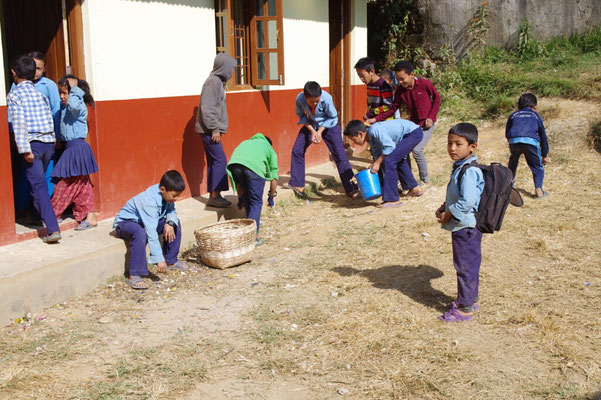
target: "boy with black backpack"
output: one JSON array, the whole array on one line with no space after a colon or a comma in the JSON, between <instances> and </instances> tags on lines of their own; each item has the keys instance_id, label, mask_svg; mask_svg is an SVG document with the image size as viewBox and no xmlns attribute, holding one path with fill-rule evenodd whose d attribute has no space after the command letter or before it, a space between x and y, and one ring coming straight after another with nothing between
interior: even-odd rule
<instances>
[{"instance_id":1,"label":"boy with black backpack","mask_svg":"<svg viewBox=\"0 0 601 400\"><path fill-rule=\"evenodd\" d=\"M459 123L450 129L448 136L447 150L449 155L454 162L449 184L447 185L446 200L435 212L438 222L442 224L442 228L452 232L453 263L457 272L458 293L457 300L451 303L449 310L439 317L443 322L456 322L473 320L473 311L478 308L479 269L481 264L481 244L482 232L478 229L476 215L484 188L485 182L482 170L475 163L478 157L473 155L473 151L477 148L478 134L477 128L469 123Z\"/></svg>"}]
</instances>

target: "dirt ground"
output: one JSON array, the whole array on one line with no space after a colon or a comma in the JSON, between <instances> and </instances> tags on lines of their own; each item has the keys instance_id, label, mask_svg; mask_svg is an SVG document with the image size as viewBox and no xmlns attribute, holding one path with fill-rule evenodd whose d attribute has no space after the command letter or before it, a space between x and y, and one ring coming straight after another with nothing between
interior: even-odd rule
<instances>
[{"instance_id":1,"label":"dirt ground","mask_svg":"<svg viewBox=\"0 0 601 400\"><path fill-rule=\"evenodd\" d=\"M433 214L443 200L452 161L446 153L446 130L457 121L440 120L426 151L434 184L422 198L405 200L402 208L380 211L373 206L378 202L354 202L341 195L339 186L320 188L309 204L296 200L285 201L264 216L262 232L267 244L257 248L253 262L224 272L199 266L186 274L172 272L143 293L128 289L119 277L89 293L19 320L0 331L0 397L7 399L410 399L601 399L601 282L599 233L601 190L601 156L587 145L586 135L599 119L599 104L545 98L539 108L549 132L552 162L546 170L545 188L552 195L542 200L531 199L532 177L524 161L519 165L517 185L524 197L524 207L509 209L501 232L484 236L481 276L481 309L472 323L445 324L436 319L456 294L456 278L452 263L450 234L440 229ZM478 121L481 134L478 152L481 162L506 161L509 155L504 136L504 121Z\"/></svg>"}]
</instances>

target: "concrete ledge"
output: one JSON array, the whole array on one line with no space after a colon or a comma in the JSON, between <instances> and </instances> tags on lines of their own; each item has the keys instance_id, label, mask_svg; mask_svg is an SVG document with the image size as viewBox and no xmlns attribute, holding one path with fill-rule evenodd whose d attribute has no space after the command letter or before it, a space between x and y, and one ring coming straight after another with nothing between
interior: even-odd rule
<instances>
[{"instance_id":1,"label":"concrete ledge","mask_svg":"<svg viewBox=\"0 0 601 400\"><path fill-rule=\"evenodd\" d=\"M113 218L100 221L98 227L87 231L77 232L72 229L62 232L63 238L59 244L49 245L36 238L0 248L0 324L6 324L30 311L36 311L63 301L67 298L83 294L116 275L123 275L125 268L125 258L127 250L125 241L111 236ZM244 211L236 208L237 197L231 193L224 194L234 205L227 209L218 209L206 206L207 197L191 198L176 202L177 211L183 227L182 250L195 241L194 231L204 226L223 220L244 217ZM339 177L333 163L327 163L307 170L307 182L318 182L325 177ZM278 199L294 196L291 190L278 189ZM280 184L287 181L286 177L281 177Z\"/></svg>"}]
</instances>

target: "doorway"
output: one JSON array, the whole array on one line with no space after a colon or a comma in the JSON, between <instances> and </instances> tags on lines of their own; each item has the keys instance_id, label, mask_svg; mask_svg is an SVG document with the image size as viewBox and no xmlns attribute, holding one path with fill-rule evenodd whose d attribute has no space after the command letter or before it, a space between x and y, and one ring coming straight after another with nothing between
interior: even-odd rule
<instances>
[{"instance_id":1,"label":"doorway","mask_svg":"<svg viewBox=\"0 0 601 400\"><path fill-rule=\"evenodd\" d=\"M5 72L6 94L10 91L12 80L9 66L12 59L18 55L34 51L40 51L46 55L46 77L56 82L64 75L71 73L85 79L85 73L83 53L83 28L81 8L82 0L0 0L1 6L1 19L3 31L3 54L5 66ZM11 139L11 155L13 171L13 186L15 197L16 220L23 214L27 215L32 206L29 191L29 185L22 175L20 156L17 154L13 139ZM17 223L17 233L24 233L27 229Z\"/></svg>"},{"instance_id":2,"label":"doorway","mask_svg":"<svg viewBox=\"0 0 601 400\"><path fill-rule=\"evenodd\" d=\"M351 0L329 0L329 33L330 55L329 60L330 94L332 95L334 104L339 114L339 121L342 127L350 120L350 102L351 96L350 89L351 87L350 82L351 62L350 58L351 46Z\"/></svg>"}]
</instances>

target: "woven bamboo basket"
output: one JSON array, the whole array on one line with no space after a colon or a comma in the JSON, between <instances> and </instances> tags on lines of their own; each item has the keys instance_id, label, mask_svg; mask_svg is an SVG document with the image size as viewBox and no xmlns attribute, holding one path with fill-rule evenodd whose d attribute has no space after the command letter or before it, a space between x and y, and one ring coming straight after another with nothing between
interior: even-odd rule
<instances>
[{"instance_id":1,"label":"woven bamboo basket","mask_svg":"<svg viewBox=\"0 0 601 400\"><path fill-rule=\"evenodd\" d=\"M256 224L254 220L248 219L235 219L210 225L195 231L195 235L198 245L199 257L202 263L214 268L223 269L239 265L251 261L256 242Z\"/></svg>"}]
</instances>

